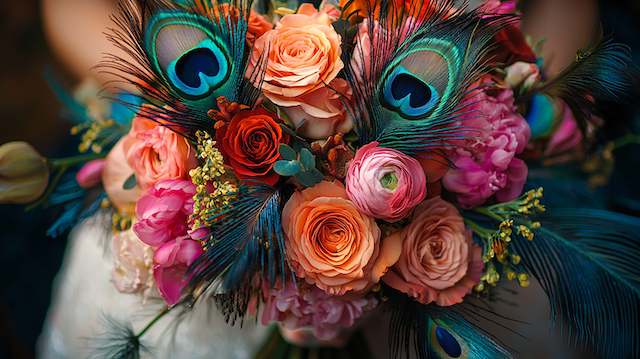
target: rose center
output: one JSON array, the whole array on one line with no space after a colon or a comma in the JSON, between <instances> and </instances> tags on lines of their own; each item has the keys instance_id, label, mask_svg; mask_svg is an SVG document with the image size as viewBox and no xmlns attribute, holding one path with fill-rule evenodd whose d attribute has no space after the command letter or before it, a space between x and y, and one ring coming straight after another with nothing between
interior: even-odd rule
<instances>
[{"instance_id":1,"label":"rose center","mask_svg":"<svg viewBox=\"0 0 640 359\"><path fill-rule=\"evenodd\" d=\"M386 189L393 191L398 187L398 179L395 173L396 172L389 172L384 175L380 180L381 185Z\"/></svg>"},{"instance_id":2,"label":"rose center","mask_svg":"<svg viewBox=\"0 0 640 359\"><path fill-rule=\"evenodd\" d=\"M428 242L429 246L429 249L433 258L435 259L439 259L443 256L443 252L444 248L443 241L440 239L433 239Z\"/></svg>"}]
</instances>

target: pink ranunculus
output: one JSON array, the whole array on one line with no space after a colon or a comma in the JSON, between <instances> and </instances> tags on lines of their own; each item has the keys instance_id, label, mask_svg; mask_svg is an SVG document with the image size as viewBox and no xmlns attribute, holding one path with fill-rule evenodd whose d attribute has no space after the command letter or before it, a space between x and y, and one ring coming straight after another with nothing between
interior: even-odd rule
<instances>
[{"instance_id":1,"label":"pink ranunculus","mask_svg":"<svg viewBox=\"0 0 640 359\"><path fill-rule=\"evenodd\" d=\"M380 147L378 142L373 142L359 148L354 158L349 164L346 180L346 190L349 198L361 212L369 216L391 222L397 222L410 214L411 210L426 198L426 177L421 165L417 160L396 150Z\"/></svg>"},{"instance_id":2,"label":"pink ranunculus","mask_svg":"<svg viewBox=\"0 0 640 359\"><path fill-rule=\"evenodd\" d=\"M188 180L162 180L157 183L137 202L136 211L137 222L133 225L133 229L138 237L145 243L156 248L168 241L188 235L189 225L189 217L193 210L193 197L195 193L195 186Z\"/></svg>"},{"instance_id":3,"label":"pink ranunculus","mask_svg":"<svg viewBox=\"0 0 640 359\"><path fill-rule=\"evenodd\" d=\"M264 310L262 314L262 323L266 325L275 320L288 330L296 330L306 328L311 328L316 338L322 341L329 341L334 339L344 330L352 327L364 313L376 307L377 299L356 295L336 296L328 294L314 286L301 283L297 287L292 283L288 282L281 288L268 290L266 294Z\"/></svg>"},{"instance_id":4,"label":"pink ranunculus","mask_svg":"<svg viewBox=\"0 0 640 359\"><path fill-rule=\"evenodd\" d=\"M461 115L460 124L469 130L468 140L457 142L449 154L454 167L446 173L443 179L444 188L456 194L459 204L467 209L481 205L494 195L502 201L514 200L522 191L527 175L527 166L515 156L523 152L531 136L531 131L525 119L518 113L514 103L513 92L509 89L495 90L495 94L484 89L474 92L463 101L462 105L464 114Z\"/></svg>"},{"instance_id":5,"label":"pink ranunculus","mask_svg":"<svg viewBox=\"0 0 640 359\"><path fill-rule=\"evenodd\" d=\"M470 232L466 230L463 219L454 206L438 197L435 197L425 202L417 208L410 224L402 230L393 234L385 240L394 237L401 237L403 246L400 258L394 267L382 278L386 284L414 298L422 304L434 303L441 306L448 306L460 303L463 299L479 281L483 270L483 263L481 257L481 248L474 244Z\"/></svg>"},{"instance_id":6,"label":"pink ranunculus","mask_svg":"<svg viewBox=\"0 0 640 359\"><path fill-rule=\"evenodd\" d=\"M94 187L101 183L102 179L102 175L106 164L106 160L102 159L97 159L88 162L82 166L76 175L76 180L81 187L87 189Z\"/></svg>"},{"instance_id":7,"label":"pink ranunculus","mask_svg":"<svg viewBox=\"0 0 640 359\"><path fill-rule=\"evenodd\" d=\"M131 130L123 139L123 147L127 162L134 171L138 185L144 190L148 189L161 179L181 179L188 178L188 172L197 165L195 151L191 146L188 139L157 122L142 117L138 117L133 120Z\"/></svg>"},{"instance_id":8,"label":"pink ranunculus","mask_svg":"<svg viewBox=\"0 0 640 359\"><path fill-rule=\"evenodd\" d=\"M117 232L114 236L112 244L114 257L114 267L112 273L112 280L118 291L125 293L143 293L145 298L149 296L154 286L153 269L153 259L154 253L152 248L139 240L132 230L121 232Z\"/></svg>"},{"instance_id":9,"label":"pink ranunculus","mask_svg":"<svg viewBox=\"0 0 640 359\"><path fill-rule=\"evenodd\" d=\"M274 98L271 100L281 108L296 128L297 133L309 139L325 139L330 136L339 133L345 134L351 131L353 127L353 121L345 105L352 100L352 91L346 80L339 78L335 78L328 86L322 87L313 92L293 98Z\"/></svg>"},{"instance_id":10,"label":"pink ranunculus","mask_svg":"<svg viewBox=\"0 0 640 359\"><path fill-rule=\"evenodd\" d=\"M204 252L199 242L183 237L181 237L166 243L156 250L154 257L154 276L158 290L168 305L174 305L179 301L183 290L188 284L190 278L187 273L189 266Z\"/></svg>"}]
</instances>

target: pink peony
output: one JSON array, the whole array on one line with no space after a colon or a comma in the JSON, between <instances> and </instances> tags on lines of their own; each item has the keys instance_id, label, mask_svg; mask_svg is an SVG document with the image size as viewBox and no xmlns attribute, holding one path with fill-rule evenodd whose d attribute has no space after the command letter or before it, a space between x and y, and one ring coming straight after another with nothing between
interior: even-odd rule
<instances>
[{"instance_id":1,"label":"pink peony","mask_svg":"<svg viewBox=\"0 0 640 359\"><path fill-rule=\"evenodd\" d=\"M391 222L397 222L410 214L411 210L425 199L427 181L421 165L417 160L396 150L380 147L378 142L372 142L358 149L354 159L350 162L346 179L346 190L349 198L361 212L369 216Z\"/></svg>"},{"instance_id":2,"label":"pink peony","mask_svg":"<svg viewBox=\"0 0 640 359\"><path fill-rule=\"evenodd\" d=\"M376 307L377 299L358 296L336 296L330 295L314 286L301 283L297 287L292 283L288 282L282 289L272 289L267 292L264 310L262 314L262 323L266 325L274 321L280 322L284 328L291 330L306 328L311 328L314 334L319 340L328 341L336 338L342 330L353 326L358 318L362 317L364 313Z\"/></svg>"},{"instance_id":3,"label":"pink peony","mask_svg":"<svg viewBox=\"0 0 640 359\"><path fill-rule=\"evenodd\" d=\"M199 242L183 237L181 237L166 243L156 250L154 257L154 276L158 290L168 305L173 305L177 303L181 296L183 289L187 286L190 279L187 273L189 266L204 252Z\"/></svg>"},{"instance_id":4,"label":"pink peony","mask_svg":"<svg viewBox=\"0 0 640 359\"><path fill-rule=\"evenodd\" d=\"M438 197L436 197L425 202L417 208L410 224L402 230L393 234L388 238L401 237L403 245L400 258L394 267L382 278L386 284L414 298L422 304L436 303L441 306L449 306L462 302L463 298L479 281L484 267L481 257L482 249L474 244L470 233L466 230L463 219L454 206Z\"/></svg>"},{"instance_id":5,"label":"pink peony","mask_svg":"<svg viewBox=\"0 0 640 359\"><path fill-rule=\"evenodd\" d=\"M461 117L461 125L469 129L469 139L457 143L449 155L454 165L443 178L444 187L449 191L457 194L457 200L463 207L470 208L481 205L495 194L497 200L502 202L515 199L522 191L528 172L526 164L515 156L523 152L531 136L531 131L525 119L518 113L514 103L513 92L507 89L498 91L495 95L484 90L475 92L461 103L465 112Z\"/></svg>"},{"instance_id":6,"label":"pink peony","mask_svg":"<svg viewBox=\"0 0 640 359\"><path fill-rule=\"evenodd\" d=\"M162 180L157 183L137 202L136 211L137 221L132 228L140 240L149 245L157 248L166 242L176 238L186 236L189 228L189 217L193 210L193 197L195 193L195 187L189 180Z\"/></svg>"},{"instance_id":7,"label":"pink peony","mask_svg":"<svg viewBox=\"0 0 640 359\"><path fill-rule=\"evenodd\" d=\"M102 179L102 175L106 164L106 160L102 159L98 159L87 162L83 165L76 175L76 180L81 187L86 189L94 187L101 183Z\"/></svg>"}]
</instances>

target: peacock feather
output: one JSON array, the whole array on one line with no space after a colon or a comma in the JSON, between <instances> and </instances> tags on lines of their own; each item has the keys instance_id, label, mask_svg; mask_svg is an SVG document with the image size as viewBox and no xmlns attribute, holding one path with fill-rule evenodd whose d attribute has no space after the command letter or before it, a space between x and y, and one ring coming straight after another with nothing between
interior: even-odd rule
<instances>
[{"instance_id":1,"label":"peacock feather","mask_svg":"<svg viewBox=\"0 0 640 359\"><path fill-rule=\"evenodd\" d=\"M446 141L471 135L457 119L468 110L459 105L462 98L469 94L470 88L480 75L487 72L494 34L515 18L508 16L486 16L479 10L467 11L466 6L455 8L454 1L445 0L417 2L410 2L412 6L396 8L395 2L383 0L371 4L370 17L361 25L367 36L358 36L352 51L346 55L346 77L350 83L355 97L359 99L354 109L355 127L361 143L377 141L383 146L393 148L411 154L445 146Z\"/></svg>"},{"instance_id":2,"label":"peacock feather","mask_svg":"<svg viewBox=\"0 0 640 359\"><path fill-rule=\"evenodd\" d=\"M636 261L640 253L640 219L602 210L573 208L550 210L541 220L542 226L533 242L519 238L514 240L516 248L522 257L522 263L539 282L549 298L553 324L566 338L570 345L590 351L602 358L628 358L640 356L640 321L640 268Z\"/></svg>"},{"instance_id":3,"label":"peacock feather","mask_svg":"<svg viewBox=\"0 0 640 359\"><path fill-rule=\"evenodd\" d=\"M115 28L111 29L108 38L128 56L108 54L102 65L103 71L114 74L126 85L135 85L141 94L142 100L146 105L138 110L139 115L161 122L187 137L192 138L197 130L211 130L211 121L207 115L208 110L216 108L216 99L222 95L231 101L252 105L260 92L250 84L260 75L259 69L246 76L248 53L246 42L247 23L251 6L251 0L239 0L222 3L215 0L195 0L179 2L164 0L124 0L119 3L118 15L114 16Z\"/></svg>"}]
</instances>

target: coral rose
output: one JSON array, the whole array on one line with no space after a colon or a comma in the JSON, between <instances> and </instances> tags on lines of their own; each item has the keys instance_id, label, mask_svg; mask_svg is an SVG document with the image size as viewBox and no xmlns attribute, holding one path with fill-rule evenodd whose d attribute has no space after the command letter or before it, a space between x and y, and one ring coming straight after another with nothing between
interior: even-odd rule
<instances>
[{"instance_id":1,"label":"coral rose","mask_svg":"<svg viewBox=\"0 0 640 359\"><path fill-rule=\"evenodd\" d=\"M196 191L195 187L189 180L164 180L159 182L145 195L137 202L136 209L137 222L133 226L133 230L141 241L153 247L158 247L164 243L173 239L187 235L189 228L189 217L192 213L194 204L193 197Z\"/></svg>"},{"instance_id":2,"label":"coral rose","mask_svg":"<svg viewBox=\"0 0 640 359\"><path fill-rule=\"evenodd\" d=\"M378 142L373 142L359 148L354 158L349 165L346 181L346 191L351 200L361 212L370 216L390 222L396 222L408 216L411 210L425 199L427 179L421 165L417 160L396 150L380 147Z\"/></svg>"},{"instance_id":3,"label":"coral rose","mask_svg":"<svg viewBox=\"0 0 640 359\"><path fill-rule=\"evenodd\" d=\"M352 91L346 80L340 78L336 78L327 86L307 94L294 98L278 99L274 101L284 112L295 127L298 134L310 139L325 139L330 136L339 133L347 133L351 131L353 127L353 121L347 110L345 104L351 101L352 97Z\"/></svg>"},{"instance_id":4,"label":"coral rose","mask_svg":"<svg viewBox=\"0 0 640 359\"><path fill-rule=\"evenodd\" d=\"M381 232L374 219L359 212L352 202L347 197L346 191L341 183L323 181L315 186L293 194L283 209L283 226L286 237L286 249L287 255L296 275L332 295L342 295L350 291L363 291L379 281L381 277L398 258L400 251L400 240L390 240L380 243Z\"/></svg>"},{"instance_id":5,"label":"coral rose","mask_svg":"<svg viewBox=\"0 0 640 359\"><path fill-rule=\"evenodd\" d=\"M190 277L187 272L192 263L204 252L199 242L182 237L166 243L155 252L154 259L154 276L158 290L168 305L173 305L178 302L184 289L188 284Z\"/></svg>"},{"instance_id":6,"label":"coral rose","mask_svg":"<svg viewBox=\"0 0 640 359\"><path fill-rule=\"evenodd\" d=\"M135 203L141 195L141 190L138 185L129 189L124 189L124 183L134 174L134 170L130 167L125 155L124 148L124 143L125 137L118 142L111 150L107 156L104 168L102 174L102 180L103 186L112 204L123 214L133 214L135 207Z\"/></svg>"},{"instance_id":7,"label":"coral rose","mask_svg":"<svg viewBox=\"0 0 640 359\"><path fill-rule=\"evenodd\" d=\"M247 42L249 46L253 46L256 40L264 34L273 28L273 24L267 20L264 16L253 10L251 10L248 22L247 37Z\"/></svg>"},{"instance_id":8,"label":"coral rose","mask_svg":"<svg viewBox=\"0 0 640 359\"><path fill-rule=\"evenodd\" d=\"M178 179L187 177L189 171L197 165L195 153L187 139L157 122L141 117L135 117L130 132L124 138L123 147L128 164L134 171L138 185L145 191L158 181L164 179Z\"/></svg>"},{"instance_id":9,"label":"coral rose","mask_svg":"<svg viewBox=\"0 0 640 359\"><path fill-rule=\"evenodd\" d=\"M273 171L273 166L279 159L279 145L288 142L289 136L283 132L278 119L275 115L259 107L255 110L242 110L235 114L229 123L219 121L216 127L216 135L219 146L227 164L232 167L237 177L243 179L250 179L260 181L269 185L274 185L279 179L279 175Z\"/></svg>"},{"instance_id":10,"label":"coral rose","mask_svg":"<svg viewBox=\"0 0 640 359\"><path fill-rule=\"evenodd\" d=\"M256 41L249 65L249 74L264 62L265 52L267 50L264 75L256 79L256 85L260 85L266 97L275 102L279 98L288 98L302 96L323 87L334 79L344 66L341 60L341 38L332 26L332 16L326 11L319 12L309 4L302 4L297 13L284 16L273 30L268 31Z\"/></svg>"},{"instance_id":11,"label":"coral rose","mask_svg":"<svg viewBox=\"0 0 640 359\"><path fill-rule=\"evenodd\" d=\"M441 306L448 306L462 302L463 298L479 282L483 267L480 248L473 243L470 233L466 230L463 219L454 206L438 197L425 202L417 208L411 223L403 230L395 233L385 240L396 237L403 241L400 259L393 268L383 279L386 284L414 298L422 304L436 303Z\"/></svg>"}]
</instances>

